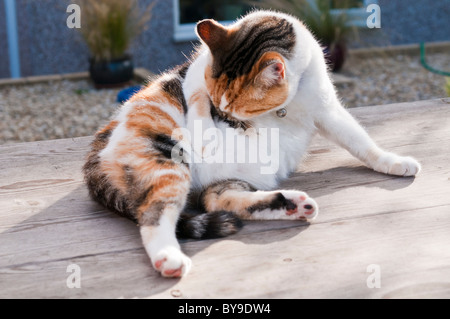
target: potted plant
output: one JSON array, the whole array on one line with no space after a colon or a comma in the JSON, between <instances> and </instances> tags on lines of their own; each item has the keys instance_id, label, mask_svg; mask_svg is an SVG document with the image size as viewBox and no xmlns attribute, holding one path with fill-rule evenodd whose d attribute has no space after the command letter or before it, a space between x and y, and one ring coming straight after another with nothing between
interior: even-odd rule
<instances>
[{"instance_id":1,"label":"potted plant","mask_svg":"<svg viewBox=\"0 0 450 319\"><path fill-rule=\"evenodd\" d=\"M347 51L346 42L351 31L356 32L356 29L350 24L351 20L344 10L332 11L332 1L328 0L261 0L262 6L271 7L295 15L302 21L321 43L324 47L325 56L332 71L338 71L344 63ZM340 1L340 8L349 8L347 1Z\"/></svg>"},{"instance_id":2,"label":"potted plant","mask_svg":"<svg viewBox=\"0 0 450 319\"><path fill-rule=\"evenodd\" d=\"M137 0L74 0L73 2L79 5L81 10L81 28L78 29L90 52L89 65L90 76L97 87L107 87L123 85L131 80L133 76L133 65L131 55L126 52L132 42L146 27L151 18L151 11L155 2L153 2L145 8L140 7Z\"/></svg>"}]
</instances>

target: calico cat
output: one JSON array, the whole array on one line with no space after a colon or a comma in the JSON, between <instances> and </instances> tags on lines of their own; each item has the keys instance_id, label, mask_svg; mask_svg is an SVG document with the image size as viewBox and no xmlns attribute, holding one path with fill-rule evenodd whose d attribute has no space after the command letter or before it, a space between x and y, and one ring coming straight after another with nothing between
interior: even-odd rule
<instances>
[{"instance_id":1,"label":"calico cat","mask_svg":"<svg viewBox=\"0 0 450 319\"><path fill-rule=\"evenodd\" d=\"M94 199L108 208L139 223L144 246L155 269L167 277L177 277L185 275L191 267L191 261L180 249L176 236L198 238L222 237L235 233L241 226L240 219L314 219L318 213L318 204L304 192L295 190L275 190L279 182L295 170L304 155L313 136L318 133L336 142L375 171L393 175L410 176L419 173L420 164L411 157L403 157L381 150L348 112L342 107L330 78L320 45L304 25L293 16L269 11L254 11L228 27L211 20L198 22L196 30L202 44L188 63L159 76L124 104L108 125L97 132L83 169L90 194ZM266 164L260 158L256 163L224 162L208 162L208 147L202 140L199 144L190 135L201 125L201 133L211 129L224 133L231 130L231 138L244 137L249 149L261 140L259 129L269 128L277 130L277 170L261 173ZM230 150L227 142L222 141L213 146L215 150L243 152L241 148ZM193 214L186 210L188 206L200 208L203 213ZM201 157L201 161L185 160L192 156Z\"/></svg>"}]
</instances>

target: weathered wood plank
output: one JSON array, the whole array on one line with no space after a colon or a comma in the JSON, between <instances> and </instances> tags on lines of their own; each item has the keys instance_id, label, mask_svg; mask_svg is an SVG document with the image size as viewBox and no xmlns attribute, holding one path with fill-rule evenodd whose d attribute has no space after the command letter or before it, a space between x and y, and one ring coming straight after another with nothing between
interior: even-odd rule
<instances>
[{"instance_id":1,"label":"weathered wood plank","mask_svg":"<svg viewBox=\"0 0 450 319\"><path fill-rule=\"evenodd\" d=\"M249 222L238 235L226 240L184 243L183 247L194 260L196 266L191 275L179 282L184 297L196 297L275 297L350 296L357 297L360 288L350 275L345 283L336 275L340 270L350 274L357 266L342 270L364 253L359 241L377 225L371 242L376 246L377 235L382 247L388 247L387 240L396 241L395 249L388 249L384 257L378 247L366 252L368 262L369 257L378 258L388 268L397 265L398 254L406 254L405 260L413 259L415 246L426 242L432 251L424 255L436 260L414 266L404 274L397 272L390 274L399 283L378 294L361 290L362 296L381 297L448 295L448 273L442 270L438 255L448 262L448 256L445 248L449 241L440 225L448 225L450 170L448 163L450 159L450 99L361 108L351 110L379 144L387 149L417 158L423 163L423 172L416 178L397 178L370 171L344 151L320 138L316 139L311 148L311 153L298 173L284 183L282 187L306 190L316 198L321 208L319 218L310 225L300 222ZM0 266L0 296L53 297L108 297L133 296L132 292L141 297L170 297L170 291L177 282L162 279L152 270L142 248L136 227L130 222L106 211L90 200L82 181L81 168L91 137L0 146ZM291 269L292 273L310 273L310 281L289 283L286 276L272 265L271 258L276 250L290 254L302 262ZM68 290L65 285L67 263L77 261L88 274L83 280L89 289ZM260 280L236 290L232 287L252 280L233 276L254 268L261 269L261 262L272 266L262 272L266 277L280 278L280 285L271 280L265 283ZM314 262L279 244L294 237L292 245L302 247L306 241L317 249ZM349 227L348 232L354 236L355 244L346 235L335 244L329 244L330 238L340 238L342 229L339 225ZM333 282L326 287L319 277L325 273L327 263L337 267L324 277ZM212 289L210 285L214 278L223 277L223 283ZM401 247L398 234L407 231L405 247ZM414 271L419 274L417 281L407 276ZM340 255L330 253L329 248L345 252ZM298 285L303 287L302 294L294 291ZM425 280L427 271L435 282ZM312 271L316 268L320 270L314 278ZM349 286L349 294L340 291ZM421 216L428 221L425 228ZM196 292L194 283L204 283L198 286ZM303 238L311 232L313 237Z\"/></svg>"},{"instance_id":2,"label":"weathered wood plank","mask_svg":"<svg viewBox=\"0 0 450 319\"><path fill-rule=\"evenodd\" d=\"M195 266L189 276L181 280L171 280L163 279L149 267L147 256L142 248L111 251L105 254L87 255L0 268L0 277L3 288L0 292L0 297L104 297L108 298L135 297L170 298L176 290L176 295L185 298L329 298L337 297L358 298L450 297L450 259L449 206L351 219L346 221L315 224L305 227L266 231L263 236L259 233L236 235L227 239L190 242L183 245L184 250L192 257ZM67 274L65 268L73 262L81 267L81 289L69 289L66 285ZM371 273L366 268L373 264L380 266L381 288L368 289L366 282Z\"/></svg>"},{"instance_id":3,"label":"weathered wood plank","mask_svg":"<svg viewBox=\"0 0 450 319\"><path fill-rule=\"evenodd\" d=\"M445 290L441 296L450 297L450 269L448 265L450 261L450 252L447 248L450 243L450 234L448 230L450 223L450 205L437 208L419 210L409 212L379 215L332 223L314 224L307 228L267 231L264 235L252 234L223 241L218 241L206 248L192 248L186 244L187 253L195 254L193 260L196 266L191 275L192 279L183 281L171 288L180 290L185 297L229 297L270 298L274 297L283 298L372 297L376 298L405 296L407 287L413 288L427 284L431 290L422 292L424 296L433 296L432 286ZM368 289L366 282L368 276L367 267L374 263L381 267L381 289ZM153 296L160 297L168 296L169 290Z\"/></svg>"}]
</instances>

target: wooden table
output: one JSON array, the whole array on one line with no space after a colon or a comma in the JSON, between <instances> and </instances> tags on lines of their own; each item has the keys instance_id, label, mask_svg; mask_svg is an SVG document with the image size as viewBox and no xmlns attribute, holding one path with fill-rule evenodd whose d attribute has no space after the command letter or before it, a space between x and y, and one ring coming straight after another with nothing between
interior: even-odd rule
<instances>
[{"instance_id":1,"label":"wooden table","mask_svg":"<svg viewBox=\"0 0 450 319\"><path fill-rule=\"evenodd\" d=\"M351 109L380 146L397 153L416 157L423 164L423 171L415 178L402 178L383 175L369 170L345 151L317 136L302 169L281 186L305 190L316 199L321 209L318 219L311 223L282 221L248 222L240 233L225 239L183 242L182 248L192 258L194 266L189 275L182 279L164 279L152 269L140 241L138 229L134 224L107 211L89 199L80 169L91 137L6 145L0 148L0 298L140 297L161 298L363 298L450 297L450 98L428 101ZM79 265L81 272L81 288L67 288L66 280L72 273L66 271L71 264Z\"/></svg>"}]
</instances>

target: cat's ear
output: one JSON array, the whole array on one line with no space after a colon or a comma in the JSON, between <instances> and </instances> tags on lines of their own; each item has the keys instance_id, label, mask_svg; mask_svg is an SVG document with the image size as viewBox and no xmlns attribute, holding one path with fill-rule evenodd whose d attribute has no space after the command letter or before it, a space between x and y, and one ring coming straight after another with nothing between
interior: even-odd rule
<instances>
[{"instance_id":1,"label":"cat's ear","mask_svg":"<svg viewBox=\"0 0 450 319\"><path fill-rule=\"evenodd\" d=\"M283 61L278 59L275 59L264 62L260 69L260 73L256 76L255 81L256 83L265 87L270 87L274 85L279 84L285 77L285 65Z\"/></svg>"},{"instance_id":2,"label":"cat's ear","mask_svg":"<svg viewBox=\"0 0 450 319\"><path fill-rule=\"evenodd\" d=\"M210 19L206 19L199 22L196 29L197 34L208 46L212 51L219 49L223 44L226 39L228 34L228 30L223 26L214 20Z\"/></svg>"}]
</instances>

